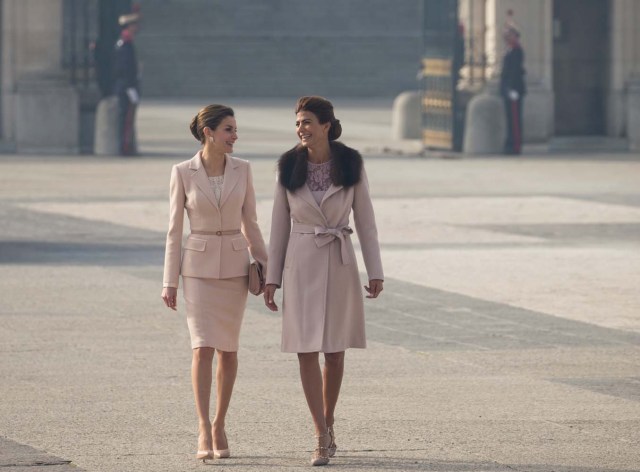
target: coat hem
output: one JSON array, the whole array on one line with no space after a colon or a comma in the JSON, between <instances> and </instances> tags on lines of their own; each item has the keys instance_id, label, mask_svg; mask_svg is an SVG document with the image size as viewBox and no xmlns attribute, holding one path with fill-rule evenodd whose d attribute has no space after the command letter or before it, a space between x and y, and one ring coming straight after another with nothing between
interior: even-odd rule
<instances>
[{"instance_id":1,"label":"coat hem","mask_svg":"<svg viewBox=\"0 0 640 472\"><path fill-rule=\"evenodd\" d=\"M345 351L349 349L366 349L366 345L357 346L348 346L344 348L340 349L321 349L299 350L292 350L281 348L281 352L286 353L312 353L316 352L325 353L334 353L341 352Z\"/></svg>"}]
</instances>

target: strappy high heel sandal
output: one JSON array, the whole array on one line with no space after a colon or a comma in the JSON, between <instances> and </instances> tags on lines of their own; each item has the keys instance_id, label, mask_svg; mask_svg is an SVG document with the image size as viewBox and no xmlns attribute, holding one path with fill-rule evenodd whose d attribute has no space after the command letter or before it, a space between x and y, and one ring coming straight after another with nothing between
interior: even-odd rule
<instances>
[{"instance_id":1,"label":"strappy high heel sandal","mask_svg":"<svg viewBox=\"0 0 640 472\"><path fill-rule=\"evenodd\" d=\"M329 447L324 445L330 442L330 436L328 432L324 434L316 436L318 441L318 445L315 450L312 456L311 461L311 466L320 466L327 465L330 459L329 454ZM326 440L329 439L329 441Z\"/></svg>"},{"instance_id":2,"label":"strappy high heel sandal","mask_svg":"<svg viewBox=\"0 0 640 472\"><path fill-rule=\"evenodd\" d=\"M328 433L330 437L330 443L328 447L328 453L329 457L334 457L337 449L337 446L335 440L335 434L333 429L333 425L332 425L328 427Z\"/></svg>"}]
</instances>

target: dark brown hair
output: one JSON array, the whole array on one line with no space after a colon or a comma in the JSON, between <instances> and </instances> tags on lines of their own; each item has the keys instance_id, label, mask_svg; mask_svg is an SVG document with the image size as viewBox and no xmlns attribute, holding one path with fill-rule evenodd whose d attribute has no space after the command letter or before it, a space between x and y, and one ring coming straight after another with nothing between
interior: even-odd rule
<instances>
[{"instance_id":1,"label":"dark brown hair","mask_svg":"<svg viewBox=\"0 0 640 472\"><path fill-rule=\"evenodd\" d=\"M196 139L202 143L205 142L204 128L208 126L211 130L215 130L223 119L228 116L234 117L234 111L229 107L218 104L211 104L201 109L191 122L190 127L191 132Z\"/></svg>"},{"instance_id":2,"label":"dark brown hair","mask_svg":"<svg viewBox=\"0 0 640 472\"><path fill-rule=\"evenodd\" d=\"M335 118L333 104L328 100L319 96L305 96L299 98L296 104L295 113L298 113L302 111L307 111L312 113L317 117L320 124L331 123L331 126L328 133L328 137L330 141L334 141L340 137L342 132L340 121Z\"/></svg>"}]
</instances>

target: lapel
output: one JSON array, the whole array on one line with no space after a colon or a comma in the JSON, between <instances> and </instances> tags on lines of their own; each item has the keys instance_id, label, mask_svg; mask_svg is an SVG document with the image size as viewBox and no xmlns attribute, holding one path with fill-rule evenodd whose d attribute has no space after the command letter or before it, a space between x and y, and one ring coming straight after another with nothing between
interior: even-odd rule
<instances>
[{"instance_id":1,"label":"lapel","mask_svg":"<svg viewBox=\"0 0 640 472\"><path fill-rule=\"evenodd\" d=\"M317 203L308 185L306 183L295 192L307 203L315 209L321 216L326 225L327 220L325 216L320 207Z\"/></svg>"},{"instance_id":2,"label":"lapel","mask_svg":"<svg viewBox=\"0 0 640 472\"><path fill-rule=\"evenodd\" d=\"M225 165L224 180L220 203L221 208L237 184L240 178L239 163L235 159L228 155L225 155L226 162Z\"/></svg>"},{"instance_id":3,"label":"lapel","mask_svg":"<svg viewBox=\"0 0 640 472\"><path fill-rule=\"evenodd\" d=\"M342 189L343 189L343 186L336 186L336 185L332 183L328 190L325 193L321 201L320 206L321 207L329 197L337 192Z\"/></svg>"},{"instance_id":4,"label":"lapel","mask_svg":"<svg viewBox=\"0 0 640 472\"><path fill-rule=\"evenodd\" d=\"M201 151L200 151L190 160L189 168L192 172L191 176L197 186L205 195L212 205L216 208L218 208L217 202L201 160Z\"/></svg>"}]
</instances>

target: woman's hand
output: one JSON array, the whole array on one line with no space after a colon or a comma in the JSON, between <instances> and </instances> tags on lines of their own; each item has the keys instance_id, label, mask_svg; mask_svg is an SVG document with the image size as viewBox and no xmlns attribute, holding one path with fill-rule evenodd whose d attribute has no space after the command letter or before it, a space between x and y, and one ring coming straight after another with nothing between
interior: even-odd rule
<instances>
[{"instance_id":1,"label":"woman's hand","mask_svg":"<svg viewBox=\"0 0 640 472\"><path fill-rule=\"evenodd\" d=\"M173 309L175 312L177 309L177 288L170 287L163 288L161 297L167 307Z\"/></svg>"},{"instance_id":2,"label":"woman's hand","mask_svg":"<svg viewBox=\"0 0 640 472\"><path fill-rule=\"evenodd\" d=\"M278 311L278 307L275 302L274 299L275 292L277 288L276 284L266 284L264 291L264 295L265 305L272 311Z\"/></svg>"},{"instance_id":3,"label":"woman's hand","mask_svg":"<svg viewBox=\"0 0 640 472\"><path fill-rule=\"evenodd\" d=\"M365 290L370 294L365 297L373 299L377 297L382 292L383 288L383 280L377 279L373 279L369 281L369 286L364 286Z\"/></svg>"}]
</instances>

